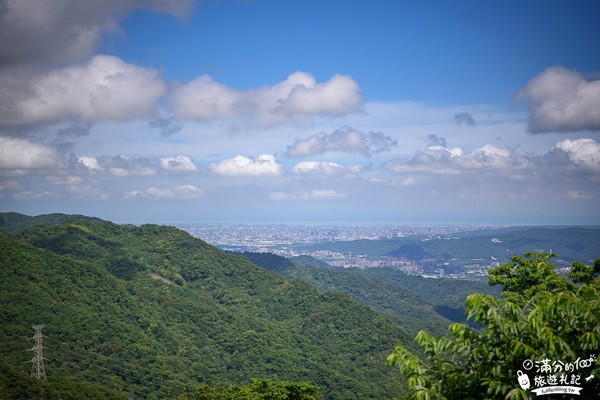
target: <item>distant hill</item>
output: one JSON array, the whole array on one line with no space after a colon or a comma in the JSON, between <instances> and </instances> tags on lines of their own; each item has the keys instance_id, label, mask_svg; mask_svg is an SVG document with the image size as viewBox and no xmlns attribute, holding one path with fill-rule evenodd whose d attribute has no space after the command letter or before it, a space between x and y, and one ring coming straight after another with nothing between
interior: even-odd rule
<instances>
[{"instance_id":1,"label":"distant hill","mask_svg":"<svg viewBox=\"0 0 600 400\"><path fill-rule=\"evenodd\" d=\"M492 256L500 261L506 261L513 255L523 254L527 252L552 252L558 255L559 259L569 262L577 260L585 262L591 262L596 258L600 257L600 228L587 228L575 227L561 228L550 227L546 228L530 228L481 236L469 235L465 237L460 236L422 240L401 247L389 253L390 256L401 257L409 257L416 253L422 257L468 262L475 259L490 260Z\"/></svg>"},{"instance_id":2,"label":"distant hill","mask_svg":"<svg viewBox=\"0 0 600 400\"><path fill-rule=\"evenodd\" d=\"M411 236L392 239L360 240L344 242L325 242L311 245L297 246L303 250L328 250L342 253L365 254L372 256L386 256L419 260L425 258L443 260L458 263L470 263L476 260L491 261L493 257L500 262L509 260L511 256L534 251L552 252L558 255L558 259L569 263L573 261L591 262L600 256L600 227L549 227L512 227L464 232L449 235L429 236Z\"/></svg>"},{"instance_id":3,"label":"distant hill","mask_svg":"<svg viewBox=\"0 0 600 400\"><path fill-rule=\"evenodd\" d=\"M279 273L288 278L303 279L321 291L335 291L345 293L357 301L381 313L388 315L404 327L413 338L420 330L426 330L435 335L446 335L448 326L451 322L465 322L464 305L467 296L472 293L499 294L500 290L489 286L486 281L474 281L442 278L432 279L409 275L393 269L381 268L362 269L352 268L347 269L334 267L308 256L297 257L289 259L268 253L256 253L246 252L242 254L258 265Z\"/></svg>"},{"instance_id":4,"label":"distant hill","mask_svg":"<svg viewBox=\"0 0 600 400\"><path fill-rule=\"evenodd\" d=\"M49 384L66 376L81 385L99 385L104 393L122 393L122 398L171 399L182 393L191 393L197 384L220 385L248 383L252 378L311 382L319 386L326 399L384 399L405 394L405 383L396 371L385 366L385 359L397 342L414 349L412 339L400 325L340 293L320 292L301 280L291 280L257 266L244 257L228 254L176 228L156 225L126 226L84 218L65 218L63 222L37 225L25 217L20 224L31 226L16 234L0 233L0 361L0 395L8 390L2 383L28 372L33 324L43 324L46 370ZM1 214L5 222L16 216Z\"/></svg>"}]
</instances>

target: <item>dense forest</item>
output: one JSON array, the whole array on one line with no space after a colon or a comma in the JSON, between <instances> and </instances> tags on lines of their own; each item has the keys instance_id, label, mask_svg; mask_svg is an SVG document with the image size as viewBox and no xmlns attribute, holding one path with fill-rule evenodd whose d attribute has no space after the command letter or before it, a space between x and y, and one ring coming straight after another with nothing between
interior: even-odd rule
<instances>
[{"instance_id":1,"label":"dense forest","mask_svg":"<svg viewBox=\"0 0 600 400\"><path fill-rule=\"evenodd\" d=\"M486 282L444 278L430 279L415 275L408 275L400 271L387 268L375 268L367 269L331 267L327 264L308 256L302 256L289 259L268 253L256 253L244 252L243 255L258 265L281 274L286 277L306 281L319 290L345 293L360 303L388 316L401 325L414 338L420 330L424 329L433 334L444 335L450 322L468 322L464 310L464 305L468 295L475 292L496 295L500 295L500 289L489 286Z\"/></svg>"},{"instance_id":2,"label":"dense forest","mask_svg":"<svg viewBox=\"0 0 600 400\"><path fill-rule=\"evenodd\" d=\"M103 389L90 398L110 398L99 393L121 393L123 398L164 399L193 394L199 385L218 387L250 385L252 379L308 383L317 386L325 399L390 398L405 392L405 383L394 370L385 365L385 359L396 342L417 349L405 329L391 319L362 305L343 293L319 292L303 280L289 279L257 266L244 257L226 253L176 228L154 225L126 226L85 218L65 218L36 226L25 220L21 229L4 214L2 225L11 227L11 233L0 233L0 304L2 381L13 382L3 386L4 397L17 398L12 391L21 384L46 394L53 391L21 378L30 366L32 325L43 324L47 385L67 379L80 389L89 384Z\"/></svg>"}]
</instances>

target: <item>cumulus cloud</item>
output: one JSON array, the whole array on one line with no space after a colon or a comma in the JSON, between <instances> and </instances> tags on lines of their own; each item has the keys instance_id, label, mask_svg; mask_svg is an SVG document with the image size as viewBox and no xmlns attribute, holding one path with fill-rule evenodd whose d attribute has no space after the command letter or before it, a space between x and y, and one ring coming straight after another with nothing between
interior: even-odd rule
<instances>
[{"instance_id":1,"label":"cumulus cloud","mask_svg":"<svg viewBox=\"0 0 600 400\"><path fill-rule=\"evenodd\" d=\"M231 159L227 159L211 166L212 171L220 175L231 176L278 176L282 174L283 170L282 166L276 161L273 155L264 154L254 158L250 158L242 155L238 155Z\"/></svg>"},{"instance_id":2,"label":"cumulus cloud","mask_svg":"<svg viewBox=\"0 0 600 400\"><path fill-rule=\"evenodd\" d=\"M399 173L409 173L420 172L438 174L459 174L463 172L485 169L500 169L513 170L526 168L530 163L527 157L517 154L512 148L500 148L490 144L482 145L467 153L458 147L449 148L441 146L431 146L425 151L418 151L413 156L406 160L397 159L389 161L383 165L385 168L391 171Z\"/></svg>"},{"instance_id":3,"label":"cumulus cloud","mask_svg":"<svg viewBox=\"0 0 600 400\"><path fill-rule=\"evenodd\" d=\"M90 1L68 0L4 0L0 5L0 65L5 68L24 67L35 68L41 64L49 65L80 61L90 56L98 46L103 34L119 31L118 20L136 9L146 9L168 13L177 17L187 17L193 5L193 0L98 0Z\"/></svg>"},{"instance_id":4,"label":"cumulus cloud","mask_svg":"<svg viewBox=\"0 0 600 400\"><path fill-rule=\"evenodd\" d=\"M60 121L66 119L73 119L88 123L104 120L124 120L146 116L153 114L156 100L166 91L166 86L155 70L126 63L117 57L102 55L97 55L84 64L74 65L55 70L22 83L0 81L0 118L4 124L33 124ZM4 76L4 80L12 78Z\"/></svg>"},{"instance_id":5,"label":"cumulus cloud","mask_svg":"<svg viewBox=\"0 0 600 400\"><path fill-rule=\"evenodd\" d=\"M329 134L323 132L298 141L293 145L287 147L285 153L288 157L297 158L317 155L329 152L339 152L351 154L361 154L369 157L371 154L386 151L397 145L397 142L390 137L380 132L373 132L365 133L350 127L342 127Z\"/></svg>"},{"instance_id":6,"label":"cumulus cloud","mask_svg":"<svg viewBox=\"0 0 600 400\"><path fill-rule=\"evenodd\" d=\"M473 117L470 113L465 112L461 112L454 115L454 120L457 125L461 126L465 125L466 126L473 126L477 125Z\"/></svg>"},{"instance_id":7,"label":"cumulus cloud","mask_svg":"<svg viewBox=\"0 0 600 400\"><path fill-rule=\"evenodd\" d=\"M187 172L193 172L198 170L195 165L189 157L181 155L170 157L164 157L160 159L160 164L162 169L170 171Z\"/></svg>"},{"instance_id":8,"label":"cumulus cloud","mask_svg":"<svg viewBox=\"0 0 600 400\"><path fill-rule=\"evenodd\" d=\"M230 117L239 117L259 126L268 127L291 121L303 121L312 116L337 116L357 111L364 100L357 83L349 76L335 75L325 83L317 83L313 76L304 72L293 72L286 80L272 86L267 86L245 91L240 91L219 83L205 74L175 89L170 98L173 110L178 117L193 120L206 120Z\"/></svg>"},{"instance_id":9,"label":"cumulus cloud","mask_svg":"<svg viewBox=\"0 0 600 400\"><path fill-rule=\"evenodd\" d=\"M60 165L60 160L55 150L48 146L31 142L25 139L0 136L0 169L5 170L23 170L46 169L58 168Z\"/></svg>"},{"instance_id":10,"label":"cumulus cloud","mask_svg":"<svg viewBox=\"0 0 600 400\"><path fill-rule=\"evenodd\" d=\"M84 156L80 156L77 160L78 165L80 165L85 168L91 171L103 171L104 169L100 164L97 158L93 157Z\"/></svg>"},{"instance_id":11,"label":"cumulus cloud","mask_svg":"<svg viewBox=\"0 0 600 400\"><path fill-rule=\"evenodd\" d=\"M351 173L357 173L361 171L363 167L359 166L345 167L339 164L331 162L323 161L303 161L298 163L293 167L292 172L299 174L308 174L331 175Z\"/></svg>"},{"instance_id":12,"label":"cumulus cloud","mask_svg":"<svg viewBox=\"0 0 600 400\"><path fill-rule=\"evenodd\" d=\"M151 187L142 192L138 190L126 192L124 195L124 199L150 198L159 199L196 199L203 196L203 191L195 186L187 184L185 185L181 185L171 188L163 188Z\"/></svg>"},{"instance_id":13,"label":"cumulus cloud","mask_svg":"<svg viewBox=\"0 0 600 400\"><path fill-rule=\"evenodd\" d=\"M331 189L316 189L318 190L306 191L295 191L290 193L286 192L275 192L268 197L272 200L280 201L285 200L323 200L342 199L346 197L346 195Z\"/></svg>"},{"instance_id":14,"label":"cumulus cloud","mask_svg":"<svg viewBox=\"0 0 600 400\"><path fill-rule=\"evenodd\" d=\"M93 172L100 172L105 171L112 175L121 177L132 176L151 176L156 175L159 170L176 173L189 172L196 172L197 168L190 157L182 155L170 156L158 158L150 157L131 157L122 155L116 156L102 156L98 157L84 156L80 156L76 158L75 166Z\"/></svg>"},{"instance_id":15,"label":"cumulus cloud","mask_svg":"<svg viewBox=\"0 0 600 400\"><path fill-rule=\"evenodd\" d=\"M579 73L560 67L552 67L545 70L530 81L525 88L518 93L517 99L527 102L531 108L529 118L529 131L533 133L552 132L568 132L586 130L600 130L600 80L588 81Z\"/></svg>"},{"instance_id":16,"label":"cumulus cloud","mask_svg":"<svg viewBox=\"0 0 600 400\"><path fill-rule=\"evenodd\" d=\"M571 162L575 165L582 168L593 172L600 173L600 144L593 139L589 138L580 138L582 139L570 140L566 140L558 142L553 146L551 150L557 152L562 152L566 154Z\"/></svg>"}]
</instances>

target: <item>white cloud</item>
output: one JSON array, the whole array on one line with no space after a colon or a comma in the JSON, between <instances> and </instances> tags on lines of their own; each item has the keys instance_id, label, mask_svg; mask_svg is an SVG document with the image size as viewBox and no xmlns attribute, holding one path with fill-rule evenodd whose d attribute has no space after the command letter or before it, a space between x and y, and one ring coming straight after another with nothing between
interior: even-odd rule
<instances>
[{"instance_id":1,"label":"white cloud","mask_svg":"<svg viewBox=\"0 0 600 400\"><path fill-rule=\"evenodd\" d=\"M353 166L348 168L336 163L324 161L303 161L298 163L293 167L292 172L299 174L314 174L331 175L347 173L357 173L362 170L362 166Z\"/></svg>"},{"instance_id":2,"label":"white cloud","mask_svg":"<svg viewBox=\"0 0 600 400\"><path fill-rule=\"evenodd\" d=\"M188 83L176 89L170 97L174 111L179 117L184 118L198 120L207 120L211 119L229 117L243 111L237 108L241 107L242 93L221 84L220 84L207 75L203 75Z\"/></svg>"},{"instance_id":3,"label":"white cloud","mask_svg":"<svg viewBox=\"0 0 600 400\"><path fill-rule=\"evenodd\" d=\"M380 132L373 132L365 133L350 127L342 127L329 134L322 132L318 134L296 142L295 144L286 148L286 155L295 158L310 156L321 154L328 152L339 152L351 154L361 154L369 157L373 153L385 151L397 145L396 141Z\"/></svg>"},{"instance_id":4,"label":"white cloud","mask_svg":"<svg viewBox=\"0 0 600 400\"><path fill-rule=\"evenodd\" d=\"M560 67L552 67L545 70L530 81L524 89L519 92L517 99L524 100L530 104L531 108L529 124L529 131L534 133L541 132L565 132L585 130L600 130L600 80L590 81L585 80L580 73Z\"/></svg>"},{"instance_id":5,"label":"white cloud","mask_svg":"<svg viewBox=\"0 0 600 400\"><path fill-rule=\"evenodd\" d=\"M187 172L192 172L197 171L197 168L189 157L181 155L170 157L164 157L160 159L160 164L162 169L170 171Z\"/></svg>"},{"instance_id":6,"label":"white cloud","mask_svg":"<svg viewBox=\"0 0 600 400\"><path fill-rule=\"evenodd\" d=\"M35 200L54 199L59 199L62 197L50 191L35 192L29 191L23 191L13 195L13 198L20 200L31 201Z\"/></svg>"},{"instance_id":7,"label":"white cloud","mask_svg":"<svg viewBox=\"0 0 600 400\"><path fill-rule=\"evenodd\" d=\"M242 155L238 155L231 159L224 160L217 164L212 164L211 167L212 171L220 175L233 176L277 176L282 174L283 170L280 164L276 162L275 157L272 155L263 154L253 159Z\"/></svg>"},{"instance_id":8,"label":"white cloud","mask_svg":"<svg viewBox=\"0 0 600 400\"><path fill-rule=\"evenodd\" d=\"M90 171L95 172L108 171L110 174L123 177L128 176L151 176L156 174L159 169L169 172L196 172L197 168L190 157L182 155L170 156L158 158L150 157L131 157L123 155L117 156L102 156L98 157L84 156L77 157L77 166L82 167Z\"/></svg>"},{"instance_id":9,"label":"white cloud","mask_svg":"<svg viewBox=\"0 0 600 400\"><path fill-rule=\"evenodd\" d=\"M91 171L101 171L104 169L103 168L99 163L97 158L93 157L84 156L80 156L79 158L78 156L78 164L79 164Z\"/></svg>"},{"instance_id":10,"label":"white cloud","mask_svg":"<svg viewBox=\"0 0 600 400\"><path fill-rule=\"evenodd\" d=\"M267 127L296 120L303 121L313 116L337 116L357 111L362 104L363 98L358 85L352 78L342 75L335 75L329 81L318 84L313 76L304 72L294 72L284 81L272 86L267 86L246 91L239 91L214 81L211 77L204 75L174 90L170 98L174 112L178 117L195 120L207 120L231 117L238 117L258 126Z\"/></svg>"},{"instance_id":11,"label":"white cloud","mask_svg":"<svg viewBox=\"0 0 600 400\"><path fill-rule=\"evenodd\" d=\"M346 195L337 191L330 189L318 189L310 191L303 191L299 190L290 193L281 191L272 193L269 197L272 200L278 201L289 200L324 200L341 199L346 198Z\"/></svg>"},{"instance_id":12,"label":"white cloud","mask_svg":"<svg viewBox=\"0 0 600 400\"><path fill-rule=\"evenodd\" d=\"M490 170L503 170L512 171L525 168L531 164L527 157L517 154L512 148L500 148L491 144L487 144L476 148L466 154L462 149L457 147L449 148L442 146L430 146L425 152L419 151L407 160L397 159L389 161L383 166L391 171L399 173L406 173L419 172L437 174L459 174L463 172L485 169Z\"/></svg>"},{"instance_id":13,"label":"white cloud","mask_svg":"<svg viewBox=\"0 0 600 400\"><path fill-rule=\"evenodd\" d=\"M171 188L163 188L151 187L144 191L134 190L124 194L125 199L147 198L162 199L196 199L203 196L203 191L195 186L187 184L185 185L181 185Z\"/></svg>"},{"instance_id":14,"label":"white cloud","mask_svg":"<svg viewBox=\"0 0 600 400\"><path fill-rule=\"evenodd\" d=\"M136 166L132 168L114 167L110 168L110 172L115 176L119 177L138 176L152 176L156 174L156 172L154 169L147 167Z\"/></svg>"},{"instance_id":15,"label":"white cloud","mask_svg":"<svg viewBox=\"0 0 600 400\"><path fill-rule=\"evenodd\" d=\"M4 111L0 115L4 124L29 124L55 122L67 119L75 119L88 123L103 120L126 120L154 114L156 100L165 93L166 87L155 70L126 63L117 57L99 55L84 64L70 66L55 70L32 79L23 85L13 82L0 82L0 102Z\"/></svg>"},{"instance_id":16,"label":"white cloud","mask_svg":"<svg viewBox=\"0 0 600 400\"><path fill-rule=\"evenodd\" d=\"M56 151L52 148L41 144L37 144L25 139L15 138L0 136L0 169L17 170L46 169L60 168L60 161Z\"/></svg>"},{"instance_id":17,"label":"white cloud","mask_svg":"<svg viewBox=\"0 0 600 400\"><path fill-rule=\"evenodd\" d=\"M566 153L570 161L577 166L594 172L600 172L600 144L593 139L589 138L580 138L582 139L571 140L567 139L556 143L552 148L553 151L560 151Z\"/></svg>"}]
</instances>

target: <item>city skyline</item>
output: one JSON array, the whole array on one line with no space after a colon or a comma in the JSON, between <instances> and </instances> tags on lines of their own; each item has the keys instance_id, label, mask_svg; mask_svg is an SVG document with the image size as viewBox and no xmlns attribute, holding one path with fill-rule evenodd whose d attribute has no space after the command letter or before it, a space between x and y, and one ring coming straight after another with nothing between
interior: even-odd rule
<instances>
[{"instance_id":1,"label":"city skyline","mask_svg":"<svg viewBox=\"0 0 600 400\"><path fill-rule=\"evenodd\" d=\"M309 223L565 225L600 224L600 47L599 4L594 1L415 2L401 1L249 1L137 0L83 2L60 0L51 3L27 0L2 2L0 20L0 211L16 211L32 215L57 212L88 215L123 223L166 222L286 222Z\"/></svg>"}]
</instances>

